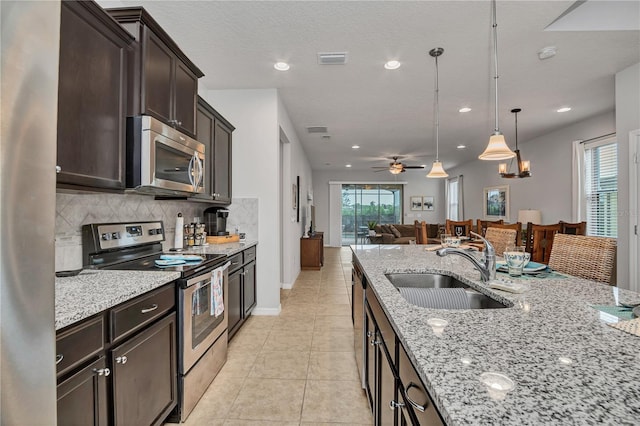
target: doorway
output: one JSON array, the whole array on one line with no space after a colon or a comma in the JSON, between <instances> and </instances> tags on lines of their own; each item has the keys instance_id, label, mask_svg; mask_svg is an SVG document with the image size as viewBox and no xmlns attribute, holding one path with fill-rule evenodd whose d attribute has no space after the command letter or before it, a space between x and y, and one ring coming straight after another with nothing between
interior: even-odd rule
<instances>
[{"instance_id":1,"label":"doorway","mask_svg":"<svg viewBox=\"0 0 640 426\"><path fill-rule=\"evenodd\" d=\"M374 222L381 224L397 224L402 222L402 197L403 185L399 184L343 184L341 190L342 205L341 210L341 245L366 244L368 235L368 222Z\"/></svg>"}]
</instances>

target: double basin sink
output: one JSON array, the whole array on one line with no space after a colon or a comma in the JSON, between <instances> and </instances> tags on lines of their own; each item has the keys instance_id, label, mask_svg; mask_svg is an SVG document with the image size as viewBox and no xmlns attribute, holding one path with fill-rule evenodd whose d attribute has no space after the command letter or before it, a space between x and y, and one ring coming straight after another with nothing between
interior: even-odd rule
<instances>
[{"instance_id":1,"label":"double basin sink","mask_svg":"<svg viewBox=\"0 0 640 426\"><path fill-rule=\"evenodd\" d=\"M451 276L441 274L427 273L390 273L385 275L389 281L398 289L402 287L433 289L463 288L471 309L491 309L504 308L509 307L502 303L488 296L473 289L468 285Z\"/></svg>"}]
</instances>

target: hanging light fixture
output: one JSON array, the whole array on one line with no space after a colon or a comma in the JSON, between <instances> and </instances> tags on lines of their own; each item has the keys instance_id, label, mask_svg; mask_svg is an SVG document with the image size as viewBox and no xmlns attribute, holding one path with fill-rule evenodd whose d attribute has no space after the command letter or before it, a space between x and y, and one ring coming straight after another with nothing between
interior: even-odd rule
<instances>
[{"instance_id":1,"label":"hanging light fixture","mask_svg":"<svg viewBox=\"0 0 640 426\"><path fill-rule=\"evenodd\" d=\"M435 84L435 122L436 144L436 159L433 163L431 171L425 176L428 178L443 178L448 177L448 175L443 168L442 164L439 160L439 88L438 57L442 55L445 49L441 48L435 48L429 51L430 56L435 58L436 77Z\"/></svg>"},{"instance_id":2,"label":"hanging light fixture","mask_svg":"<svg viewBox=\"0 0 640 426\"><path fill-rule=\"evenodd\" d=\"M515 108L510 111L515 115L515 148L516 159L518 167L518 173L511 173L509 169L511 164L501 163L499 165L499 173L501 177L506 178L522 178L531 177L530 166L530 161L521 160L520 152L518 148L517 114L522 111L520 108Z\"/></svg>"},{"instance_id":3,"label":"hanging light fixture","mask_svg":"<svg viewBox=\"0 0 640 426\"><path fill-rule=\"evenodd\" d=\"M497 39L496 0L492 0L492 18L494 61L495 74L494 78L495 84L495 121L494 132L491 136L488 144L484 152L478 156L480 160L503 160L515 157L517 155L512 151L510 150L505 141L504 136L499 130L498 119L498 64Z\"/></svg>"}]
</instances>

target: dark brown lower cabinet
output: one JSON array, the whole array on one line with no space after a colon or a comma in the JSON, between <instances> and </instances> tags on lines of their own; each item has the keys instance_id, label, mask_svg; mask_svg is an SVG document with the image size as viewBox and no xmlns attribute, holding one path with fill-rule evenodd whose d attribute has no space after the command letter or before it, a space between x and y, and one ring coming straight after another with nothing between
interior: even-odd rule
<instances>
[{"instance_id":1,"label":"dark brown lower cabinet","mask_svg":"<svg viewBox=\"0 0 640 426\"><path fill-rule=\"evenodd\" d=\"M251 262L244 267L243 277L242 281L243 293L243 311L245 317L249 316L251 311L255 307L256 303L256 266L255 262Z\"/></svg>"},{"instance_id":2,"label":"dark brown lower cabinet","mask_svg":"<svg viewBox=\"0 0 640 426\"><path fill-rule=\"evenodd\" d=\"M107 378L108 372L105 357L100 358L57 385L57 424L62 425L83 425L104 426L108 425Z\"/></svg>"},{"instance_id":3,"label":"dark brown lower cabinet","mask_svg":"<svg viewBox=\"0 0 640 426\"><path fill-rule=\"evenodd\" d=\"M256 247L251 247L229 258L231 265L229 275L228 302L227 301L228 325L229 339L231 339L250 315L257 302L256 295Z\"/></svg>"},{"instance_id":4,"label":"dark brown lower cabinet","mask_svg":"<svg viewBox=\"0 0 640 426\"><path fill-rule=\"evenodd\" d=\"M111 350L111 356L114 409L114 424L119 425L145 425L162 424L169 413L175 406L177 389L176 370L177 364L176 353L176 318L175 313L166 317L144 331Z\"/></svg>"},{"instance_id":5,"label":"dark brown lower cabinet","mask_svg":"<svg viewBox=\"0 0 640 426\"><path fill-rule=\"evenodd\" d=\"M228 296L227 301L228 326L229 336L230 339L239 327L242 319L243 310L242 309L242 285L241 280L242 268L229 274Z\"/></svg>"}]
</instances>

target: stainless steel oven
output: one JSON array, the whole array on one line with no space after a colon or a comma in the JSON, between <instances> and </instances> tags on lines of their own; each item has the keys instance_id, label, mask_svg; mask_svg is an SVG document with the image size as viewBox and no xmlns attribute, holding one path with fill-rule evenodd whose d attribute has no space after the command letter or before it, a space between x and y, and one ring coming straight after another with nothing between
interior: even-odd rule
<instances>
[{"instance_id":1,"label":"stainless steel oven","mask_svg":"<svg viewBox=\"0 0 640 426\"><path fill-rule=\"evenodd\" d=\"M192 278L180 280L180 287L178 295L180 316L178 322L180 332L179 355L179 379L178 384L180 399L178 416L181 422L186 419L226 361L228 335L227 330L228 318L227 313L228 267L231 263L227 262L214 267L215 269ZM215 272L221 270L223 279L222 294L224 309L217 317L214 313L214 289Z\"/></svg>"},{"instance_id":2,"label":"stainless steel oven","mask_svg":"<svg viewBox=\"0 0 640 426\"><path fill-rule=\"evenodd\" d=\"M133 189L138 192L151 193L162 195L175 195L198 194L204 192L205 145L150 116L129 117L127 124L127 187Z\"/></svg>"}]
</instances>

